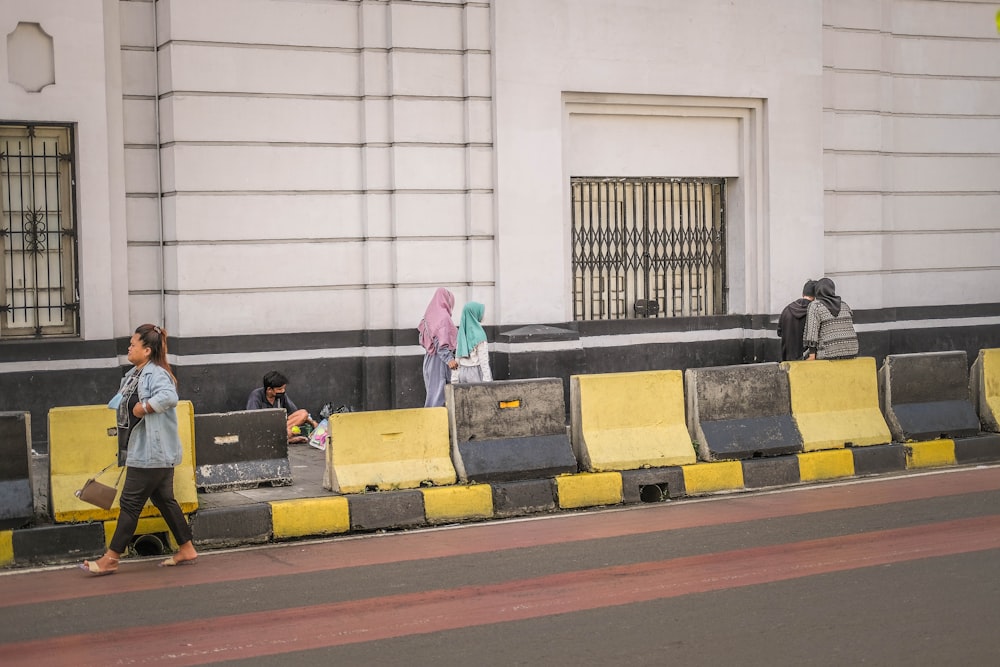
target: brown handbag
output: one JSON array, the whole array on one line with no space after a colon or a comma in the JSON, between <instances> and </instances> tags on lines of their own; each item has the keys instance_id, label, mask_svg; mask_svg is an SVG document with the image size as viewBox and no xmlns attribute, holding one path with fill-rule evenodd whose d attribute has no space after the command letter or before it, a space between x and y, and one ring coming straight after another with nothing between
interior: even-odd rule
<instances>
[{"instance_id":1,"label":"brown handbag","mask_svg":"<svg viewBox=\"0 0 1000 667\"><path fill-rule=\"evenodd\" d=\"M117 485L121 478L124 468L120 472L115 486L109 486L96 480L114 463L105 468L95 476L86 480L82 488L75 492L76 496L83 501L103 509L107 510L111 509L118 492Z\"/></svg>"}]
</instances>

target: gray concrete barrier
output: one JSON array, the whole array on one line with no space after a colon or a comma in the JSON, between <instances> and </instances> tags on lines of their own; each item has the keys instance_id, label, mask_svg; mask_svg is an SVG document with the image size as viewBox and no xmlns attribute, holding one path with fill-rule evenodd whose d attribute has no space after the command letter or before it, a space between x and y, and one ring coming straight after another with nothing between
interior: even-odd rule
<instances>
[{"instance_id":1,"label":"gray concrete barrier","mask_svg":"<svg viewBox=\"0 0 1000 667\"><path fill-rule=\"evenodd\" d=\"M0 528L17 528L28 524L34 516L34 483L31 462L31 429L29 412L12 412L0 412Z\"/></svg>"},{"instance_id":2,"label":"gray concrete barrier","mask_svg":"<svg viewBox=\"0 0 1000 667\"><path fill-rule=\"evenodd\" d=\"M688 369L685 373L685 391L689 432L697 445L700 461L737 460L802 452L803 440L791 413L788 375L775 362L734 366Z\"/></svg>"},{"instance_id":3,"label":"gray concrete barrier","mask_svg":"<svg viewBox=\"0 0 1000 667\"><path fill-rule=\"evenodd\" d=\"M898 442L934 440L941 438L959 438L979 434L980 422L969 395L969 373L966 353L962 351L888 355L878 373L880 405L894 440Z\"/></svg>"},{"instance_id":4,"label":"gray concrete barrier","mask_svg":"<svg viewBox=\"0 0 1000 667\"><path fill-rule=\"evenodd\" d=\"M195 414L195 466L196 486L200 489L210 492L256 488L263 484L274 486L287 486L293 483L288 456L285 410L280 409L261 410L203 414Z\"/></svg>"},{"instance_id":5,"label":"gray concrete barrier","mask_svg":"<svg viewBox=\"0 0 1000 667\"><path fill-rule=\"evenodd\" d=\"M446 385L446 403L448 408L453 462L459 479L464 482L488 482L521 480L550 476L577 471L577 463L565 424L565 408L563 382L556 378L450 385Z\"/></svg>"}]
</instances>

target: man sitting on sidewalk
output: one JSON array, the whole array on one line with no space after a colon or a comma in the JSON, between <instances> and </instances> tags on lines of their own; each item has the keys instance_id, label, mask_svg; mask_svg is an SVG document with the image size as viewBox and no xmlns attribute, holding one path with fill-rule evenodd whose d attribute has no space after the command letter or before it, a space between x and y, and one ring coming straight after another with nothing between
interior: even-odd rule
<instances>
[{"instance_id":1,"label":"man sitting on sidewalk","mask_svg":"<svg viewBox=\"0 0 1000 667\"><path fill-rule=\"evenodd\" d=\"M298 408L287 395L286 391L288 382L286 377L277 371L270 371L263 378L263 386L252 391L248 398L246 410L280 408L286 410L286 430L288 443L306 443L309 438L298 434L298 427L306 423L310 424L312 428L316 429L317 423L306 410Z\"/></svg>"}]
</instances>

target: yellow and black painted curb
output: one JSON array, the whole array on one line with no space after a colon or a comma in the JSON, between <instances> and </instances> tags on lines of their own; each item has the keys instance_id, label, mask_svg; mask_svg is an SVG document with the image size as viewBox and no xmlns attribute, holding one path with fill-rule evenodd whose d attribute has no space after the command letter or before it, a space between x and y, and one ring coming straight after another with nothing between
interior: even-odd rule
<instances>
[{"instance_id":1,"label":"yellow and black painted curb","mask_svg":"<svg viewBox=\"0 0 1000 667\"><path fill-rule=\"evenodd\" d=\"M984 434L971 437L814 451L780 456L622 471L572 473L544 479L447 486L316 497L198 510L190 516L196 544L203 549L276 542L294 539L478 521L556 511L652 502L717 493L745 491L924 469L1000 461L1000 434ZM0 567L67 563L102 554L114 522L93 521L0 531ZM155 532L164 527L151 524L144 530Z\"/></svg>"}]
</instances>

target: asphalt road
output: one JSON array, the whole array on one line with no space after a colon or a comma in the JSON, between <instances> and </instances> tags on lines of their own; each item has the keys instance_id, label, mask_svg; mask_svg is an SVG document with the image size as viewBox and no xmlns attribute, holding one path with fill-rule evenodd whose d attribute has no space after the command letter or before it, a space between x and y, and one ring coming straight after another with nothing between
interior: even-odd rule
<instances>
[{"instance_id":1,"label":"asphalt road","mask_svg":"<svg viewBox=\"0 0 1000 667\"><path fill-rule=\"evenodd\" d=\"M659 504L406 532L204 553L194 567L157 568L154 560L124 562L118 575L97 578L67 567L0 574L0 663L7 665L409 665L994 665L1000 663L1000 465Z\"/></svg>"}]
</instances>

